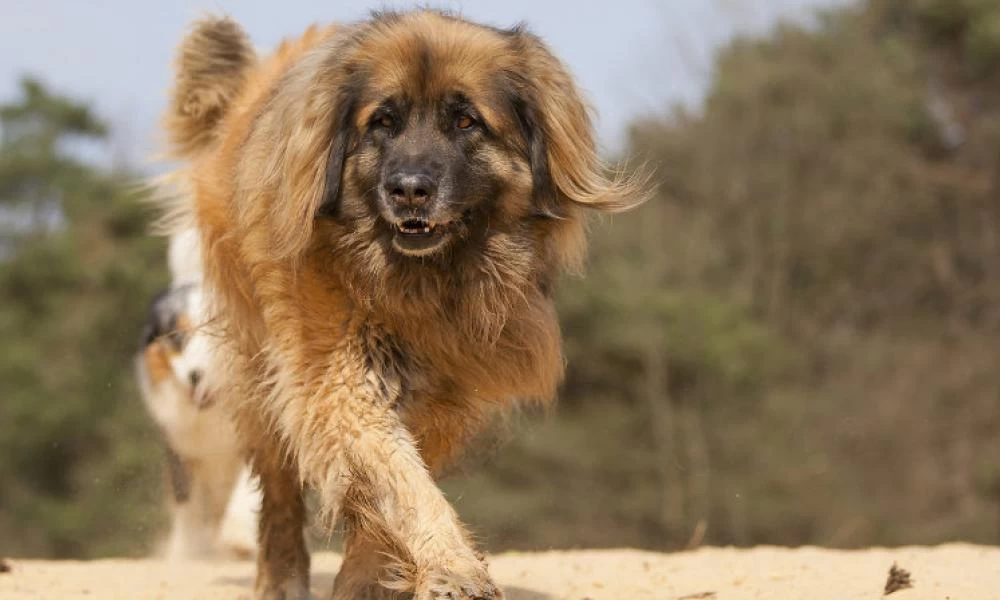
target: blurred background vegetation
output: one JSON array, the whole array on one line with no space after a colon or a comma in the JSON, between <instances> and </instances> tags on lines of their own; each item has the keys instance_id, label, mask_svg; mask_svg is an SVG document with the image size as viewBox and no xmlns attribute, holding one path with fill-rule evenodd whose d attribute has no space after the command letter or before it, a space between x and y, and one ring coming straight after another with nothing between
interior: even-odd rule
<instances>
[{"instance_id":1,"label":"blurred background vegetation","mask_svg":"<svg viewBox=\"0 0 1000 600\"><path fill-rule=\"evenodd\" d=\"M570 369L557 416L520 422L502 452L445 482L462 515L493 549L610 546L674 549L705 544L817 544L840 547L967 541L1000 544L1000 11L998 0L873 0L824 12L810 26L781 25L762 38L737 40L719 53L708 98L698 109L673 108L631 125L627 157L655 168L658 194L638 211L596 225L587 277L565 280L559 296ZM133 188L138 176L126 168L99 169L74 159L76 146L106 143L107 126L86 108L28 79L0 111L0 554L71 557L146 552L165 524L159 492L162 448L137 396L130 363L148 299L166 282L163 242L146 234L151 215Z\"/></svg>"}]
</instances>

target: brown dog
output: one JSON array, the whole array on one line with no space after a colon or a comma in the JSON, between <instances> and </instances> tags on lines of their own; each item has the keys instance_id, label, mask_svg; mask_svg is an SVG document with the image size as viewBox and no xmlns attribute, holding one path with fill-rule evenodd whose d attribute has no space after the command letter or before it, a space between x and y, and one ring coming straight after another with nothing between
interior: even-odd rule
<instances>
[{"instance_id":1,"label":"brown dog","mask_svg":"<svg viewBox=\"0 0 1000 600\"><path fill-rule=\"evenodd\" d=\"M220 343L214 349L217 394L231 408L263 487L256 589L258 598L306 598L309 560L302 538L304 484L317 489L328 523L342 513L348 533L344 564L335 582L334 599L393 597L397 591L420 599L502 598L459 520L432 478L494 415L517 402L550 402L564 370L551 286L560 271L578 266L584 250L584 209L621 210L638 202L636 182L609 174L596 155L589 115L567 70L539 39L520 28L501 31L435 12L380 13L360 24L313 29L259 61L239 27L225 19L201 21L181 45L176 83L166 124L176 155L189 161L185 209L204 239L203 262Z\"/></svg>"}]
</instances>

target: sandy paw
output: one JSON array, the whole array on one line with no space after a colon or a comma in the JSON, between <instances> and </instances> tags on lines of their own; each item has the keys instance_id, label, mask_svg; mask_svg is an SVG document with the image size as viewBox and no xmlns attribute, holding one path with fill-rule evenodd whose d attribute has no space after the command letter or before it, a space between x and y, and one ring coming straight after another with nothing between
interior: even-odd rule
<instances>
[{"instance_id":1,"label":"sandy paw","mask_svg":"<svg viewBox=\"0 0 1000 600\"><path fill-rule=\"evenodd\" d=\"M471 577L448 573L441 573L428 576L425 585L418 588L415 595L415 600L503 600L503 592L485 574Z\"/></svg>"}]
</instances>

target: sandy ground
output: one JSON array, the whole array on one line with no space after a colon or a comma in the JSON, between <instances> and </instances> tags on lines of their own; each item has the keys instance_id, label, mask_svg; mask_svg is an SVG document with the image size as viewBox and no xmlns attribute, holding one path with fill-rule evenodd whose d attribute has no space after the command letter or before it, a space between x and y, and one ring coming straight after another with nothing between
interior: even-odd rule
<instances>
[{"instance_id":1,"label":"sandy ground","mask_svg":"<svg viewBox=\"0 0 1000 600\"><path fill-rule=\"evenodd\" d=\"M604 550L538 553L509 553L491 557L491 571L505 589L507 600L634 600L638 599L691 600L785 599L840 600L882 598L889 570L894 562L911 573L913 587L892 593L889 600L981 600L1000 599L1000 549L966 545L951 545L932 548L912 547L858 551L837 551L811 548L791 549L763 547L750 550L711 548L667 555L629 550ZM87 562L55 562L7 559L11 572L0 574L0 599L185 599L249 599L253 573L252 563L168 563L145 560L106 560ZM313 557L313 588L317 598L327 598L340 559L336 554L321 554Z\"/></svg>"}]
</instances>

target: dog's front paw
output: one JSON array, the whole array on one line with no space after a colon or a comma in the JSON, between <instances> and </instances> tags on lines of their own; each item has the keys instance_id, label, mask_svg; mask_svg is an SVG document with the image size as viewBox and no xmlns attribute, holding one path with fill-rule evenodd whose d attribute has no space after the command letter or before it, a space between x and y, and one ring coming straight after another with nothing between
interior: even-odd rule
<instances>
[{"instance_id":1,"label":"dog's front paw","mask_svg":"<svg viewBox=\"0 0 1000 600\"><path fill-rule=\"evenodd\" d=\"M413 600L503 600L503 592L491 579L485 569L481 567L468 574L463 574L453 571L441 570L428 572L423 580L417 587Z\"/></svg>"}]
</instances>

